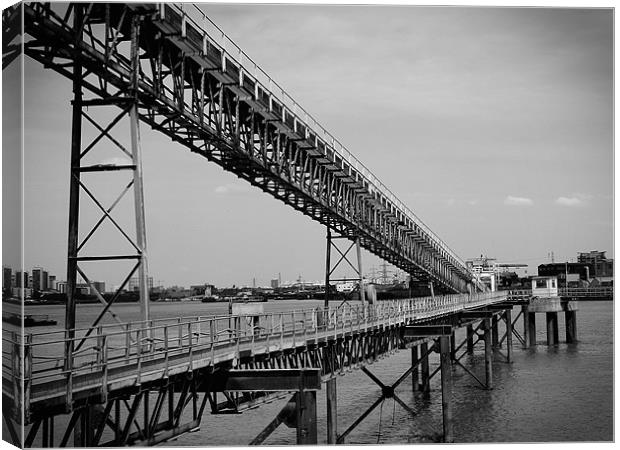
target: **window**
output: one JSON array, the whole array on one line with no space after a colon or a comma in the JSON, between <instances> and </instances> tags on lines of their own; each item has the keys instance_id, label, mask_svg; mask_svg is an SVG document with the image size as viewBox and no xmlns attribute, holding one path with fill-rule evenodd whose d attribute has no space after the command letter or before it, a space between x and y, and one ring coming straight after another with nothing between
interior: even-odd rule
<instances>
[{"instance_id":1,"label":"window","mask_svg":"<svg viewBox=\"0 0 620 450\"><path fill-rule=\"evenodd\" d=\"M538 288L545 288L547 287L545 279L538 279L536 280L535 281L535 287Z\"/></svg>"},{"instance_id":2,"label":"window","mask_svg":"<svg viewBox=\"0 0 620 450\"><path fill-rule=\"evenodd\" d=\"M556 281L557 280L553 279L551 281L551 288L556 288Z\"/></svg>"}]
</instances>

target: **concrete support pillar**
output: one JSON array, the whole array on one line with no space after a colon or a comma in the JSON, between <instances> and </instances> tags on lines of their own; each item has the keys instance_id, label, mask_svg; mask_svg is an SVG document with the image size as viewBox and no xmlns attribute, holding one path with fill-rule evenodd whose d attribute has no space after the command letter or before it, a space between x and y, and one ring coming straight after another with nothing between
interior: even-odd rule
<instances>
[{"instance_id":1,"label":"concrete support pillar","mask_svg":"<svg viewBox=\"0 0 620 450\"><path fill-rule=\"evenodd\" d=\"M491 320L491 330L492 344L492 348L495 349L499 347L499 321L497 316L495 315L494 314Z\"/></svg>"},{"instance_id":2,"label":"concrete support pillar","mask_svg":"<svg viewBox=\"0 0 620 450\"><path fill-rule=\"evenodd\" d=\"M550 346L557 345L559 340L558 327L558 321L557 312L546 312L547 338L547 345Z\"/></svg>"},{"instance_id":3,"label":"concrete support pillar","mask_svg":"<svg viewBox=\"0 0 620 450\"><path fill-rule=\"evenodd\" d=\"M452 396L452 379L451 348L448 336L442 336L439 338L440 348L441 380L442 398L443 430L444 442L448 443L453 442L454 438L453 433L453 419Z\"/></svg>"},{"instance_id":4,"label":"concrete support pillar","mask_svg":"<svg viewBox=\"0 0 620 450\"><path fill-rule=\"evenodd\" d=\"M316 391L300 391L297 395L296 407L297 423L297 445L314 445L318 444L317 425L316 396Z\"/></svg>"},{"instance_id":5,"label":"concrete support pillar","mask_svg":"<svg viewBox=\"0 0 620 450\"><path fill-rule=\"evenodd\" d=\"M507 362L512 362L512 336L513 332L511 314L512 311L509 309L507 309L504 314L505 319L506 323L506 338L507 358Z\"/></svg>"},{"instance_id":6,"label":"concrete support pillar","mask_svg":"<svg viewBox=\"0 0 620 450\"><path fill-rule=\"evenodd\" d=\"M411 347L411 366L414 367L411 374L412 378L412 391L416 392L419 388L419 369L416 365L419 359L418 352L418 345Z\"/></svg>"},{"instance_id":7,"label":"concrete support pillar","mask_svg":"<svg viewBox=\"0 0 620 450\"><path fill-rule=\"evenodd\" d=\"M577 343L577 328L576 315L576 311L565 311L566 340L567 343Z\"/></svg>"},{"instance_id":8,"label":"concrete support pillar","mask_svg":"<svg viewBox=\"0 0 620 450\"><path fill-rule=\"evenodd\" d=\"M529 348L530 341L529 340L529 317L528 306L526 305L522 305L521 309L523 318L523 339L524 341L523 348Z\"/></svg>"},{"instance_id":9,"label":"concrete support pillar","mask_svg":"<svg viewBox=\"0 0 620 450\"><path fill-rule=\"evenodd\" d=\"M536 314L532 312L528 312L528 327L529 343L530 347L535 347L536 345Z\"/></svg>"},{"instance_id":10,"label":"concrete support pillar","mask_svg":"<svg viewBox=\"0 0 620 450\"><path fill-rule=\"evenodd\" d=\"M474 332L473 327L470 323L470 325L467 325L466 331L467 333L466 342L466 349L467 353L472 354L473 354L474 350Z\"/></svg>"},{"instance_id":11,"label":"concrete support pillar","mask_svg":"<svg viewBox=\"0 0 620 450\"><path fill-rule=\"evenodd\" d=\"M327 417L327 444L337 444L337 381L335 377L326 382Z\"/></svg>"},{"instance_id":12,"label":"concrete support pillar","mask_svg":"<svg viewBox=\"0 0 620 450\"><path fill-rule=\"evenodd\" d=\"M493 388L492 377L492 360L493 354L492 350L491 323L491 319L484 319L484 332L485 354L485 366L486 388L491 389Z\"/></svg>"},{"instance_id":13,"label":"concrete support pillar","mask_svg":"<svg viewBox=\"0 0 620 450\"><path fill-rule=\"evenodd\" d=\"M421 371L421 379L422 389L425 394L429 396L430 388L430 371L428 355L428 343L424 343L420 345L421 359L421 365L420 363Z\"/></svg>"}]
</instances>

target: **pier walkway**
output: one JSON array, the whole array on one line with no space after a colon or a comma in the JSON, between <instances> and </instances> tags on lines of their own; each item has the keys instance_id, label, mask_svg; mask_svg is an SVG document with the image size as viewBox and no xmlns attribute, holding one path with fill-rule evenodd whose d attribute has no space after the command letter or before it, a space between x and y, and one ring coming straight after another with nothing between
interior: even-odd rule
<instances>
[{"instance_id":1,"label":"pier walkway","mask_svg":"<svg viewBox=\"0 0 620 450\"><path fill-rule=\"evenodd\" d=\"M152 432L117 437L116 443L140 443L139 437L148 437L144 443L155 443L198 426L207 401L211 402L212 412L237 411L269 398L269 393L320 388L320 384L348 368L361 367L411 342L447 332L443 328L425 329L422 337L404 333L407 327L416 325L431 326L442 324L455 325L463 314L506 302L506 293L468 294L376 302L365 306L345 303L340 306L252 316L199 317L166 319L100 326L95 329L75 330L73 360L68 364L63 350L66 344L65 331L27 334L23 343L17 333L3 335L3 353L21 355L14 347L23 348L23 358L3 358L3 375L3 403L13 405L15 416L23 409L27 424L39 424L56 415L72 411L82 411L90 405L100 405L109 412L115 401L150 392L158 392L165 388L184 395L184 400L176 404L178 420L188 398L198 401L199 392L205 393L199 406L195 404L195 417L183 427L153 424ZM217 403L215 392L225 393L225 402ZM130 417L138 408L127 410ZM88 444L97 445L98 441L91 440Z\"/></svg>"}]
</instances>

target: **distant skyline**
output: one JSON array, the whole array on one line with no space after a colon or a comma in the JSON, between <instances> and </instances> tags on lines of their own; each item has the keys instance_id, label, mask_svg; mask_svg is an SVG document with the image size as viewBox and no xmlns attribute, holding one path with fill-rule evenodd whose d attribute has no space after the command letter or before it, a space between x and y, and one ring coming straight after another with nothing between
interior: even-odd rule
<instances>
[{"instance_id":1,"label":"distant skyline","mask_svg":"<svg viewBox=\"0 0 620 450\"><path fill-rule=\"evenodd\" d=\"M613 237L613 12L609 9L500 8L203 4L203 10L279 84L357 157L464 260L484 254L501 262L528 263L530 274L554 252L556 262L576 258L578 252L599 250L614 258ZM209 282L220 286L267 283L280 272L283 279L323 280L325 259L325 228L141 124L150 276L167 284L188 285ZM71 82L27 58L25 62L25 116L24 265L48 267L61 280L65 278L68 204ZM15 204L19 141L15 135L16 123L5 111L3 117L3 264L20 266L15 219L6 215ZM5 99L17 100L16 63L3 72ZM117 285L122 276L118 271L103 269L92 277ZM99 218L84 198L83 224L91 224ZM382 261L364 252L364 272ZM130 200L118 210L130 214ZM105 240L92 243L94 248L106 248ZM116 185L110 194L113 198L120 188Z\"/></svg>"}]
</instances>

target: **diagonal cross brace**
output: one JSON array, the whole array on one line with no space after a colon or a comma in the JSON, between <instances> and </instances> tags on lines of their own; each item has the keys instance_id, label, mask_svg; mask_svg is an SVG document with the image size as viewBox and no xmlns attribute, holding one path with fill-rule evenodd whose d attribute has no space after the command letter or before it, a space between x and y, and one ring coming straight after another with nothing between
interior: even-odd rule
<instances>
[{"instance_id":1,"label":"diagonal cross brace","mask_svg":"<svg viewBox=\"0 0 620 450\"><path fill-rule=\"evenodd\" d=\"M381 389L381 394L379 398L363 413L341 434L337 437L337 443L340 444L344 443L344 439L352 431L382 402L387 398L392 398L407 411L410 415L415 416L416 412L397 396L395 392L396 387L417 367L420 365L423 359L433 352L433 347L432 347L413 365L393 384L388 386L380 380L365 367L361 368L363 372L377 384Z\"/></svg>"}]
</instances>

